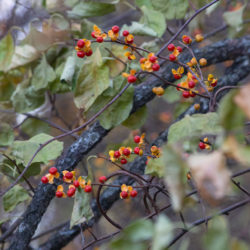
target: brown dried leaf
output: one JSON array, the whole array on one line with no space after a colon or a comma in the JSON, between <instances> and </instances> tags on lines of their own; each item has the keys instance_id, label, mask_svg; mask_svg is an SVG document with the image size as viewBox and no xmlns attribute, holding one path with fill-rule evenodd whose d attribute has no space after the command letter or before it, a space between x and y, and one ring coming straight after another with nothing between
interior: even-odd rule
<instances>
[{"instance_id":1,"label":"brown dried leaf","mask_svg":"<svg viewBox=\"0 0 250 250\"><path fill-rule=\"evenodd\" d=\"M235 103L242 109L248 118L249 120L250 118L250 97L249 99L250 91L250 84L248 84L241 88L239 92L234 98Z\"/></svg>"},{"instance_id":2,"label":"brown dried leaf","mask_svg":"<svg viewBox=\"0 0 250 250\"><path fill-rule=\"evenodd\" d=\"M193 155L188 159L188 163L190 167L192 176L196 184L202 198L212 205L215 205L230 192L231 187L230 184L230 179L231 173L226 167L226 159L222 152L217 151L210 154L204 155L206 154Z\"/></svg>"}]
</instances>

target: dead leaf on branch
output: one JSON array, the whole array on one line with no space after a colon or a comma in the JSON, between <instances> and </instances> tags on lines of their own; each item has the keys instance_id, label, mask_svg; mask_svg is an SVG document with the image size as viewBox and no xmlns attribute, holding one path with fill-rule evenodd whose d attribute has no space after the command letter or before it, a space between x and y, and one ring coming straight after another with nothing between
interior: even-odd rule
<instances>
[{"instance_id":1,"label":"dead leaf on branch","mask_svg":"<svg viewBox=\"0 0 250 250\"><path fill-rule=\"evenodd\" d=\"M222 152L216 151L208 155L202 154L190 156L191 157L187 160L191 170L192 176L203 199L207 201L210 205L215 205L225 197L229 193L231 189L230 180L231 175L230 171L226 167L226 159Z\"/></svg>"}]
</instances>

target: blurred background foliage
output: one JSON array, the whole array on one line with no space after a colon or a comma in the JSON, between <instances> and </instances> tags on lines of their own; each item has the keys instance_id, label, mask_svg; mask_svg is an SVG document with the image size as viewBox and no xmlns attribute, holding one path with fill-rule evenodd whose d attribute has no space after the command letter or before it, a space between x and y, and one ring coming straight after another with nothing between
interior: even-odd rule
<instances>
[{"instance_id":1,"label":"blurred background foliage","mask_svg":"<svg viewBox=\"0 0 250 250\"><path fill-rule=\"evenodd\" d=\"M123 46L111 44L93 44L93 56L82 59L77 58L74 48L76 44L74 39L84 38L91 39L90 35L95 23L105 31L118 24L122 30L127 29L136 36L135 41L137 45L155 52L171 37L168 30L175 32L194 11L210 1L206 0L134 0L79 1L75 0L45 0L39 1L17 0L0 0L0 120L0 141L1 151L10 156L19 165L19 170L13 162L1 156L0 188L5 189L18 175L18 171L24 168L37 147L42 143L61 132L43 120L49 120L68 130L78 127L107 103L124 87L125 83L120 73L127 70L122 63L114 59L105 47L112 51L119 58L126 61ZM101 125L107 129L114 128L111 133L89 154L102 153L107 154L108 150L124 145L133 146L132 137L137 133L146 132L148 142L155 139L158 133L170 125L172 121L188 107L191 102L183 99L173 88L168 88L162 98L156 98L148 105L130 115L133 102L134 86L130 86L121 98L102 114L99 118ZM209 228L199 227L172 249L237 249L241 250L249 248L249 219L245 218L250 209L246 207L242 213L233 213L230 225L225 217L220 217L212 222ZM243 20L250 20L249 1L224 1L214 5L195 18L185 30L185 34L193 36L198 33L206 34L216 29L222 24L227 24L229 28L204 41L195 47L202 47L224 38L232 37L241 37L249 32L250 26ZM130 225L111 245L101 247L108 249L146 249L146 242L152 239L152 249L163 249L169 243L176 224L176 214L171 210L167 217L161 214L155 223L139 220ZM1 207L0 223L3 230L22 213L30 200L30 195L23 181L4 197ZM26 175L35 186L41 177L61 154L63 150L73 142L74 138L64 138L62 142L57 141L46 148L35 159ZM53 200L36 233L46 231L52 224L56 225L69 219L72 211L73 201L68 199L62 200ZM116 202L109 214L114 218L126 224L144 215L144 209L140 199ZM99 158L91 161L95 178L111 173L115 168ZM189 199L185 208L185 215L191 220L198 215L202 216L201 209L193 205L194 201ZM203 69L204 74L212 73L219 77L223 75L224 69L232 62L226 62ZM106 232L110 233L115 229L102 218L93 229L98 236ZM66 249L80 249L82 243L79 235ZM87 172L86 162L82 161L76 171L82 174ZM48 235L31 243L35 248L47 239ZM138 60L128 63L133 68L140 68ZM91 236L86 231L86 242ZM237 117L232 116L226 123L230 122ZM230 106L230 102L224 105ZM209 210L214 211L213 206ZM185 126L191 121L187 121Z\"/></svg>"}]
</instances>

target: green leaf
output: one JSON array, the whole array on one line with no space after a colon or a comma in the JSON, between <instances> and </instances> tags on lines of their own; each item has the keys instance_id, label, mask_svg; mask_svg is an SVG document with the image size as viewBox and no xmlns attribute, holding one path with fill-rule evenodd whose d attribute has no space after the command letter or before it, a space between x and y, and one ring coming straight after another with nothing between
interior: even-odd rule
<instances>
[{"instance_id":1,"label":"green leaf","mask_svg":"<svg viewBox=\"0 0 250 250\"><path fill-rule=\"evenodd\" d=\"M13 69L18 67L23 66L34 61L35 60L40 57L40 53L32 46L27 44L24 45L17 46L16 45L14 54L10 63L8 66L8 70Z\"/></svg>"},{"instance_id":2,"label":"green leaf","mask_svg":"<svg viewBox=\"0 0 250 250\"><path fill-rule=\"evenodd\" d=\"M183 142L186 140L191 138L194 139L194 137L200 138L203 134L207 134L211 133L214 134L218 133L222 131L221 127L219 125L219 118L217 113L207 113L205 114L195 114L191 116L187 115L184 118L177 122L172 125L169 130L168 137L168 142L172 144L175 143L179 142Z\"/></svg>"},{"instance_id":3,"label":"green leaf","mask_svg":"<svg viewBox=\"0 0 250 250\"><path fill-rule=\"evenodd\" d=\"M109 129L113 127L117 126L127 119L133 106L133 104L134 88L131 84L128 88L119 98L119 99L114 102L111 106L100 115L99 119L100 123L105 129Z\"/></svg>"},{"instance_id":4,"label":"green leaf","mask_svg":"<svg viewBox=\"0 0 250 250\"><path fill-rule=\"evenodd\" d=\"M238 130L243 128L244 120L245 115L244 114L242 110L236 104L234 100L235 96L237 95L238 91L230 91L222 100L220 103L219 107L218 112L220 123L226 131Z\"/></svg>"},{"instance_id":5,"label":"green leaf","mask_svg":"<svg viewBox=\"0 0 250 250\"><path fill-rule=\"evenodd\" d=\"M167 27L164 15L159 11L154 10L146 7L147 6L142 6L141 9L143 13L143 17L141 21L148 27L155 31L156 32L158 37L161 37L165 32Z\"/></svg>"},{"instance_id":6,"label":"green leaf","mask_svg":"<svg viewBox=\"0 0 250 250\"><path fill-rule=\"evenodd\" d=\"M152 8L153 7L151 1L152 0L135 0L135 4L139 7L141 8L143 6L147 6L145 7Z\"/></svg>"},{"instance_id":7,"label":"green leaf","mask_svg":"<svg viewBox=\"0 0 250 250\"><path fill-rule=\"evenodd\" d=\"M165 15L166 19L170 20L175 19L179 19L184 18L188 9L189 5L188 1L186 0L174 0L176 1L170 0L154 0L153 2L152 0L153 7L158 11L160 11Z\"/></svg>"},{"instance_id":8,"label":"green leaf","mask_svg":"<svg viewBox=\"0 0 250 250\"><path fill-rule=\"evenodd\" d=\"M168 218L168 217L162 214L157 218L155 225L154 226L154 233L152 241L152 250L164 250L170 242L173 236L173 232L174 228L171 222Z\"/></svg>"},{"instance_id":9,"label":"green leaf","mask_svg":"<svg viewBox=\"0 0 250 250\"><path fill-rule=\"evenodd\" d=\"M17 164L22 164L26 166L38 148L39 148L40 144L42 144L53 138L52 136L45 134L41 133L33 137L26 141L14 141L13 145L12 146L12 154L16 160ZM50 160L54 160L55 159L62 153L63 147L63 142L60 142L56 140L44 147L36 156L32 162L32 163L37 162L41 162L47 164L48 164Z\"/></svg>"},{"instance_id":10,"label":"green leaf","mask_svg":"<svg viewBox=\"0 0 250 250\"><path fill-rule=\"evenodd\" d=\"M223 216L219 216L209 221L208 225L208 229L203 238L203 246L204 250L226 250L230 249L229 244L230 237L229 234L229 227L226 218Z\"/></svg>"},{"instance_id":11,"label":"green leaf","mask_svg":"<svg viewBox=\"0 0 250 250\"><path fill-rule=\"evenodd\" d=\"M178 150L173 148L169 145L165 145L162 149L162 154L161 158L163 158L164 166L164 179L169 191L172 205L174 210L179 212L181 210L185 193L186 175L187 170L187 166L185 162L182 158Z\"/></svg>"},{"instance_id":12,"label":"green leaf","mask_svg":"<svg viewBox=\"0 0 250 250\"><path fill-rule=\"evenodd\" d=\"M3 197L3 205L4 209L6 212L10 212L10 211L14 210L17 205L29 199L29 196L27 192L24 188L19 185L16 185L6 193Z\"/></svg>"},{"instance_id":13,"label":"green leaf","mask_svg":"<svg viewBox=\"0 0 250 250\"><path fill-rule=\"evenodd\" d=\"M9 124L5 123L1 122L3 123L0 123L0 146L7 146L11 145L14 140L14 137L13 130Z\"/></svg>"},{"instance_id":14,"label":"green leaf","mask_svg":"<svg viewBox=\"0 0 250 250\"><path fill-rule=\"evenodd\" d=\"M142 219L136 221L132 223L127 227L125 228L119 237L111 242L109 246L111 250L128 250L126 249L135 250L142 250L146 249L146 244L141 241L149 240L152 237L153 233L153 225L151 221Z\"/></svg>"},{"instance_id":15,"label":"green leaf","mask_svg":"<svg viewBox=\"0 0 250 250\"><path fill-rule=\"evenodd\" d=\"M36 135L40 133L49 133L50 129L49 125L45 122L34 118L28 118L21 126L21 130L27 134L31 137Z\"/></svg>"},{"instance_id":16,"label":"green leaf","mask_svg":"<svg viewBox=\"0 0 250 250\"><path fill-rule=\"evenodd\" d=\"M25 80L17 86L11 97L11 100L14 108L16 112L21 113L29 112L30 111L35 109L39 107L43 104L45 100L44 93L43 91L35 91L34 86L30 86L29 80Z\"/></svg>"},{"instance_id":17,"label":"green leaf","mask_svg":"<svg viewBox=\"0 0 250 250\"><path fill-rule=\"evenodd\" d=\"M16 166L13 162L5 158L4 158L2 162L0 164L0 169L3 174L4 174L8 177L12 177L15 179L20 175ZM40 163L32 163L25 174L24 177L28 178L32 176L36 176L36 175L40 174L41 169L40 167ZM18 167L21 172L23 171L25 167L23 164L19 164ZM10 179L10 181L13 181L13 179ZM21 181L24 181L24 179L21 179ZM13 159L14 161L16 160L14 159ZM11 156L10 158L12 158Z\"/></svg>"},{"instance_id":18,"label":"green leaf","mask_svg":"<svg viewBox=\"0 0 250 250\"><path fill-rule=\"evenodd\" d=\"M146 164L145 174L147 174L158 177L160 178L164 176L164 173L165 165L164 161L162 157L158 158L153 158L149 159L147 165Z\"/></svg>"},{"instance_id":19,"label":"green leaf","mask_svg":"<svg viewBox=\"0 0 250 250\"><path fill-rule=\"evenodd\" d=\"M181 98L181 94L174 88L170 86L171 87L166 88L163 96L163 99L169 103L174 103L180 100Z\"/></svg>"},{"instance_id":20,"label":"green leaf","mask_svg":"<svg viewBox=\"0 0 250 250\"><path fill-rule=\"evenodd\" d=\"M109 69L107 65L103 61L99 48L97 48L95 52L91 57L91 58L84 63L79 73L76 84L75 91L75 96L74 101L77 107L83 109L86 111L88 110L97 98L100 95L108 88L110 83L109 76Z\"/></svg>"},{"instance_id":21,"label":"green leaf","mask_svg":"<svg viewBox=\"0 0 250 250\"><path fill-rule=\"evenodd\" d=\"M122 124L123 125L131 129L137 129L144 125L145 122L147 118L147 107L145 106L143 106L134 113L129 116Z\"/></svg>"},{"instance_id":22,"label":"green leaf","mask_svg":"<svg viewBox=\"0 0 250 250\"><path fill-rule=\"evenodd\" d=\"M239 9L232 11L227 11L223 13L223 17L225 21L229 26L229 27L233 29L237 32L238 32L242 29L243 19L243 13L246 6L246 4L242 5Z\"/></svg>"},{"instance_id":23,"label":"green leaf","mask_svg":"<svg viewBox=\"0 0 250 250\"><path fill-rule=\"evenodd\" d=\"M45 55L43 54L40 64L35 68L32 78L31 84L34 86L35 90L46 89L47 89L49 82L51 82L56 79L56 75L53 69L47 62Z\"/></svg>"},{"instance_id":24,"label":"green leaf","mask_svg":"<svg viewBox=\"0 0 250 250\"><path fill-rule=\"evenodd\" d=\"M14 51L14 43L11 34L11 32L9 32L0 42L0 71L7 71L13 55Z\"/></svg>"},{"instance_id":25,"label":"green leaf","mask_svg":"<svg viewBox=\"0 0 250 250\"><path fill-rule=\"evenodd\" d=\"M70 85L72 82L73 77L75 72L75 66L76 68L75 61L76 63L75 58L74 56L71 56L67 58L62 74L60 80L63 83L65 83Z\"/></svg>"},{"instance_id":26,"label":"green leaf","mask_svg":"<svg viewBox=\"0 0 250 250\"><path fill-rule=\"evenodd\" d=\"M134 35L147 36L158 37L158 35L156 31L144 24L136 22L132 22L132 24L130 26L126 25L123 26L122 31L125 30L127 30Z\"/></svg>"},{"instance_id":27,"label":"green leaf","mask_svg":"<svg viewBox=\"0 0 250 250\"><path fill-rule=\"evenodd\" d=\"M75 225L77 225L86 221L87 221L93 217L93 213L90 205L91 199L91 197L89 193L83 192L85 191L81 188L78 188L75 195L74 204L70 222L70 228L71 228Z\"/></svg>"},{"instance_id":28,"label":"green leaf","mask_svg":"<svg viewBox=\"0 0 250 250\"><path fill-rule=\"evenodd\" d=\"M102 16L110 13L114 11L115 11L115 5L113 4L98 2L90 1L86 1L76 5L72 10L67 12L69 17L73 19L79 19L83 18L88 17Z\"/></svg>"}]
</instances>

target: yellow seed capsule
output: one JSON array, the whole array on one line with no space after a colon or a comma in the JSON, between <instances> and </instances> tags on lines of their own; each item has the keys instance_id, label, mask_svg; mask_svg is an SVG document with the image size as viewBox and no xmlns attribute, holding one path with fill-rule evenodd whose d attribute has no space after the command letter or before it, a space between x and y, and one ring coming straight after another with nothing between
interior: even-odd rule
<instances>
[{"instance_id":1,"label":"yellow seed capsule","mask_svg":"<svg viewBox=\"0 0 250 250\"><path fill-rule=\"evenodd\" d=\"M163 88L161 87L154 87L152 90L154 94L156 94L158 96L162 96L164 93L165 92Z\"/></svg>"},{"instance_id":2,"label":"yellow seed capsule","mask_svg":"<svg viewBox=\"0 0 250 250\"><path fill-rule=\"evenodd\" d=\"M191 174L189 173L187 173L187 179L190 180L191 178Z\"/></svg>"},{"instance_id":3,"label":"yellow seed capsule","mask_svg":"<svg viewBox=\"0 0 250 250\"><path fill-rule=\"evenodd\" d=\"M199 110L200 109L200 105L201 104L198 103L194 104L194 106L195 110Z\"/></svg>"},{"instance_id":4,"label":"yellow seed capsule","mask_svg":"<svg viewBox=\"0 0 250 250\"><path fill-rule=\"evenodd\" d=\"M204 38L201 34L197 34L195 37L196 42L200 42L204 40Z\"/></svg>"},{"instance_id":5,"label":"yellow seed capsule","mask_svg":"<svg viewBox=\"0 0 250 250\"><path fill-rule=\"evenodd\" d=\"M207 88L209 92L212 92L214 88L213 87L209 87Z\"/></svg>"},{"instance_id":6,"label":"yellow seed capsule","mask_svg":"<svg viewBox=\"0 0 250 250\"><path fill-rule=\"evenodd\" d=\"M192 63L190 64L194 65L192 66L197 65L197 61L195 57L193 57L190 62Z\"/></svg>"},{"instance_id":7,"label":"yellow seed capsule","mask_svg":"<svg viewBox=\"0 0 250 250\"><path fill-rule=\"evenodd\" d=\"M157 146L152 146L151 148L151 152L154 153L156 153L158 150Z\"/></svg>"},{"instance_id":8,"label":"yellow seed capsule","mask_svg":"<svg viewBox=\"0 0 250 250\"><path fill-rule=\"evenodd\" d=\"M201 58L199 61L199 64L202 66L206 66L207 64L207 60L205 58Z\"/></svg>"},{"instance_id":9,"label":"yellow seed capsule","mask_svg":"<svg viewBox=\"0 0 250 250\"><path fill-rule=\"evenodd\" d=\"M112 159L114 156L114 150L110 150L109 153L109 155Z\"/></svg>"},{"instance_id":10,"label":"yellow seed capsule","mask_svg":"<svg viewBox=\"0 0 250 250\"><path fill-rule=\"evenodd\" d=\"M141 148L139 151L139 156L142 156L143 154L143 150Z\"/></svg>"},{"instance_id":11,"label":"yellow seed capsule","mask_svg":"<svg viewBox=\"0 0 250 250\"><path fill-rule=\"evenodd\" d=\"M204 142L208 142L208 138L206 136L203 140Z\"/></svg>"},{"instance_id":12,"label":"yellow seed capsule","mask_svg":"<svg viewBox=\"0 0 250 250\"><path fill-rule=\"evenodd\" d=\"M214 80L212 79L214 78L213 74L209 74L208 77L208 81Z\"/></svg>"},{"instance_id":13,"label":"yellow seed capsule","mask_svg":"<svg viewBox=\"0 0 250 250\"><path fill-rule=\"evenodd\" d=\"M206 149L209 150L211 148L210 145L206 144Z\"/></svg>"}]
</instances>

